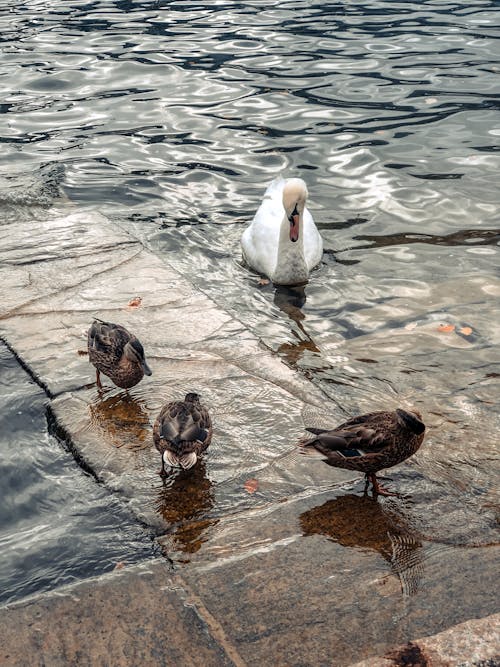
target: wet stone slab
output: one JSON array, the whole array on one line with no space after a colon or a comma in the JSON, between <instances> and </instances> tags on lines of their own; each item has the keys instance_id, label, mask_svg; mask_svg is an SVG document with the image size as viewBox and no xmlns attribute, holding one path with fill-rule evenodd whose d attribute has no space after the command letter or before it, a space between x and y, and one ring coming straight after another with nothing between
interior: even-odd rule
<instances>
[{"instance_id":1,"label":"wet stone slab","mask_svg":"<svg viewBox=\"0 0 500 667\"><path fill-rule=\"evenodd\" d=\"M208 614L205 619L163 561L154 561L73 586L60 589L57 594L50 594L0 609L2 636L0 652L0 664L6 667L24 667L28 665L46 665L52 667L94 667L98 665L112 665L116 667L129 667L133 665L173 665L226 667L235 665L224 647L224 638Z\"/></svg>"},{"instance_id":2,"label":"wet stone slab","mask_svg":"<svg viewBox=\"0 0 500 667\"><path fill-rule=\"evenodd\" d=\"M178 572L174 576L165 563L155 565L147 591L141 573L87 584L83 616L79 597L58 595L4 611L12 647L15 624L29 623L32 652L48 656L46 664L85 664L86 646L98 665L105 648L100 628L113 610L128 609L110 623L117 628L116 664L155 664L160 658L180 665L176 651L191 657L183 633L191 618L184 608L184 589L203 624L193 625L194 645L202 644L197 664L225 664L228 655L234 664L345 665L467 619L496 611L492 585L496 554L493 511L429 476L425 455L390 471L394 485L411 499L375 500L363 496L362 476L304 460L294 446L305 425L326 407L321 391L266 350L244 325L194 288L174 270L124 232L96 214L71 213L52 219L14 225L1 255L0 280L8 287L0 308L0 335L50 397L51 427L79 462L126 503L138 519L156 529L162 548ZM157 474L160 462L151 437L151 426L163 403L197 390L214 418L214 439L207 454L193 470L171 476L164 484ZM85 354L87 329L94 316L123 324L139 335L154 373L127 393L116 388L104 377L104 391L96 391L94 370ZM161 586L166 587L166 616L178 616L179 639L156 624ZM94 587L104 609L95 621L88 609ZM149 648L131 644L126 635L135 636L136 616ZM346 417L333 401L325 409L335 424ZM218 646L202 639L208 627ZM130 299L141 296L141 307L129 307ZM52 626L52 617L71 619ZM92 635L99 635L92 655Z\"/></svg>"},{"instance_id":3,"label":"wet stone slab","mask_svg":"<svg viewBox=\"0 0 500 667\"><path fill-rule=\"evenodd\" d=\"M248 665L268 664L269 656L275 656L276 664L325 666L334 664L340 667L377 654L421 636L442 630L467 618L495 612L498 607L493 579L498 560L498 549L491 545L458 548L422 537L412 522L411 505L402 506L394 500L378 501L337 489L337 493L307 494L276 506L257 509L219 523L208 530L204 542L197 552L190 555L190 565L181 571L185 581L220 619L229 640L235 645ZM171 536L161 539L172 554Z\"/></svg>"},{"instance_id":4,"label":"wet stone slab","mask_svg":"<svg viewBox=\"0 0 500 667\"><path fill-rule=\"evenodd\" d=\"M351 667L396 667L411 664L427 667L498 667L500 663L500 614L495 614L481 619L472 619L449 629L436 635L417 639L403 646L393 648L382 657L374 658L357 663Z\"/></svg>"},{"instance_id":5,"label":"wet stone slab","mask_svg":"<svg viewBox=\"0 0 500 667\"><path fill-rule=\"evenodd\" d=\"M190 285L163 261L146 250L141 244L98 214L73 213L47 220L22 223L9 229L9 242L3 250L0 278L8 287L8 298L0 303L0 335L52 399L50 406L54 432L71 448L78 461L108 487L118 493L140 520L162 532L194 520L208 521L300 491L304 484L323 484L346 478L340 470L336 478L323 466L297 479L281 461L303 432L302 412L306 406L318 409L324 400L320 392L259 345L259 341L239 322ZM157 473L161 462L150 437L152 424L162 405L193 390L200 392L214 419L214 440L204 461L191 474L174 476L163 485ZM126 393L116 388L104 377L104 391L95 390L95 373L86 356L86 333L94 315L123 324L139 336L154 374ZM246 492L245 481L265 469L271 475L265 496ZM137 295L143 299L138 309L127 305Z\"/></svg>"}]
</instances>

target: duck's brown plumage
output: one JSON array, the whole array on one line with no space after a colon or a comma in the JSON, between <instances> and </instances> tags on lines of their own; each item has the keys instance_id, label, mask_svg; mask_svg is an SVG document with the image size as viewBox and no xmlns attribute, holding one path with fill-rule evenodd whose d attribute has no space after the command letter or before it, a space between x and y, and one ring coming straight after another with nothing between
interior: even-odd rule
<instances>
[{"instance_id":1,"label":"duck's brown plumage","mask_svg":"<svg viewBox=\"0 0 500 667\"><path fill-rule=\"evenodd\" d=\"M374 492L383 495L392 495L378 484L376 474L379 470L397 465L414 454L420 447L424 438L425 428L421 415L418 411L408 412L400 408L393 412L373 412L353 418L331 430L309 429L316 437L302 440L299 444L304 454L322 455L324 462L331 466L364 472L368 482L372 481Z\"/></svg>"},{"instance_id":2,"label":"duck's brown plumage","mask_svg":"<svg viewBox=\"0 0 500 667\"><path fill-rule=\"evenodd\" d=\"M153 435L154 443L162 458L162 467L159 474L166 477L165 465L187 469L195 464L199 455L206 450L212 440L212 422L208 411L200 402L198 394L189 392L182 401L172 401L163 407L153 427Z\"/></svg>"},{"instance_id":3,"label":"duck's brown plumage","mask_svg":"<svg viewBox=\"0 0 500 667\"><path fill-rule=\"evenodd\" d=\"M138 338L121 325L96 319L92 324L88 332L88 349L89 359L96 369L96 377L97 385L101 388L100 373L102 373L110 378L114 384L121 388L129 388L134 386L143 378L144 374L151 375L151 371L146 362L143 347Z\"/></svg>"}]
</instances>

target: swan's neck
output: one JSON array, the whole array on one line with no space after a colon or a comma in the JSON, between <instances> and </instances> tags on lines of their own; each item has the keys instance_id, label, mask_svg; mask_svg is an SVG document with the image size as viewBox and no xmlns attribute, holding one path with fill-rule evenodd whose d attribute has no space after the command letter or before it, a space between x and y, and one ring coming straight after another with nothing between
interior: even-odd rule
<instances>
[{"instance_id":1,"label":"swan's neck","mask_svg":"<svg viewBox=\"0 0 500 667\"><path fill-rule=\"evenodd\" d=\"M295 242L290 241L290 224L286 214L283 218L281 225L276 267L272 277L273 282L286 285L302 283L307 281L308 277L308 271L304 254L303 215L300 213L299 230L299 239Z\"/></svg>"}]
</instances>

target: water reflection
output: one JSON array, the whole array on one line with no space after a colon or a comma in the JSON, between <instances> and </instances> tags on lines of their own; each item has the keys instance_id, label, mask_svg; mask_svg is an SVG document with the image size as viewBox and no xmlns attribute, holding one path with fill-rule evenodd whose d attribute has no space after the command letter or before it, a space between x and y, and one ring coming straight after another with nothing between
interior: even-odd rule
<instances>
[{"instance_id":1,"label":"water reflection","mask_svg":"<svg viewBox=\"0 0 500 667\"><path fill-rule=\"evenodd\" d=\"M164 484L158 492L155 503L155 509L171 527L171 535L174 546L187 554L192 554L199 550L205 540L203 536L208 527L217 523L216 519L206 518L215 503L213 484L206 475L206 466L204 460L199 460L196 466L188 470L181 470L165 480Z\"/></svg>"},{"instance_id":2,"label":"water reflection","mask_svg":"<svg viewBox=\"0 0 500 667\"><path fill-rule=\"evenodd\" d=\"M295 366L306 351L319 354L321 352L303 325L303 321L306 317L302 309L306 301L305 285L297 286L275 286L274 298L273 299L275 305L283 312L295 323L296 327L292 330L292 334L297 342L288 342L280 344L278 348L278 353L284 357L291 366Z\"/></svg>"},{"instance_id":3,"label":"water reflection","mask_svg":"<svg viewBox=\"0 0 500 667\"><path fill-rule=\"evenodd\" d=\"M368 496L345 495L329 500L322 505L313 508L300 515L300 523L304 536L321 534L344 546L375 550L390 564L392 572L399 578L403 595L410 596L417 592L423 569L423 551L421 542L412 530L407 517L397 509L381 503Z\"/></svg>"},{"instance_id":4,"label":"water reflection","mask_svg":"<svg viewBox=\"0 0 500 667\"><path fill-rule=\"evenodd\" d=\"M89 405L91 424L94 428L104 432L107 441L118 447L124 446L130 449L137 450L149 447L151 443L149 416L144 400L133 396L126 391L115 393L115 389L105 389L97 393L103 399ZM113 392L111 396L103 398L108 392Z\"/></svg>"},{"instance_id":5,"label":"water reflection","mask_svg":"<svg viewBox=\"0 0 500 667\"><path fill-rule=\"evenodd\" d=\"M274 303L281 311L285 313L295 322L299 322L305 319L305 314L301 311L306 301L305 285L291 286L287 286L277 285L275 289L274 298Z\"/></svg>"}]
</instances>

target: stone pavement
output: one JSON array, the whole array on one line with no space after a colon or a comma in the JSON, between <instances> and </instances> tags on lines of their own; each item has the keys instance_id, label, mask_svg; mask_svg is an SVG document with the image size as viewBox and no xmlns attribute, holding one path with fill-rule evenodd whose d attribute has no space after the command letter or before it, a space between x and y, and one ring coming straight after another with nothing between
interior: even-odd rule
<instances>
[{"instance_id":1,"label":"stone pavement","mask_svg":"<svg viewBox=\"0 0 500 667\"><path fill-rule=\"evenodd\" d=\"M165 557L0 608L1 645L0 664L15 665L340 665L356 662L476 616L486 616L498 610L493 580L498 552L491 522L453 501L440 505L444 490L428 481L433 500L423 525L411 505L430 501L420 490L423 472L405 465L398 474L398 487L413 494L412 502L375 501L351 490L358 475L322 466L306 466L294 453L293 444L303 432L303 412L320 410L326 401L317 388L281 363L232 315L223 311L156 256L99 214L61 212L50 219L5 225L0 271L3 296L0 306L0 335L24 367L47 393L53 431L72 452L79 463L122 499L139 520L155 529ZM162 404L191 390L198 390L214 416L215 434L209 453L195 470L162 483L157 474L160 459L151 441L151 424ZM133 330L143 342L153 374L127 393L108 386L101 395L95 390L93 369L84 354L85 334L93 315L121 323ZM135 295L143 298L139 309L127 305ZM484 630L475 624L470 647ZM484 632L491 638L493 625L485 620Z\"/></svg>"}]
</instances>

